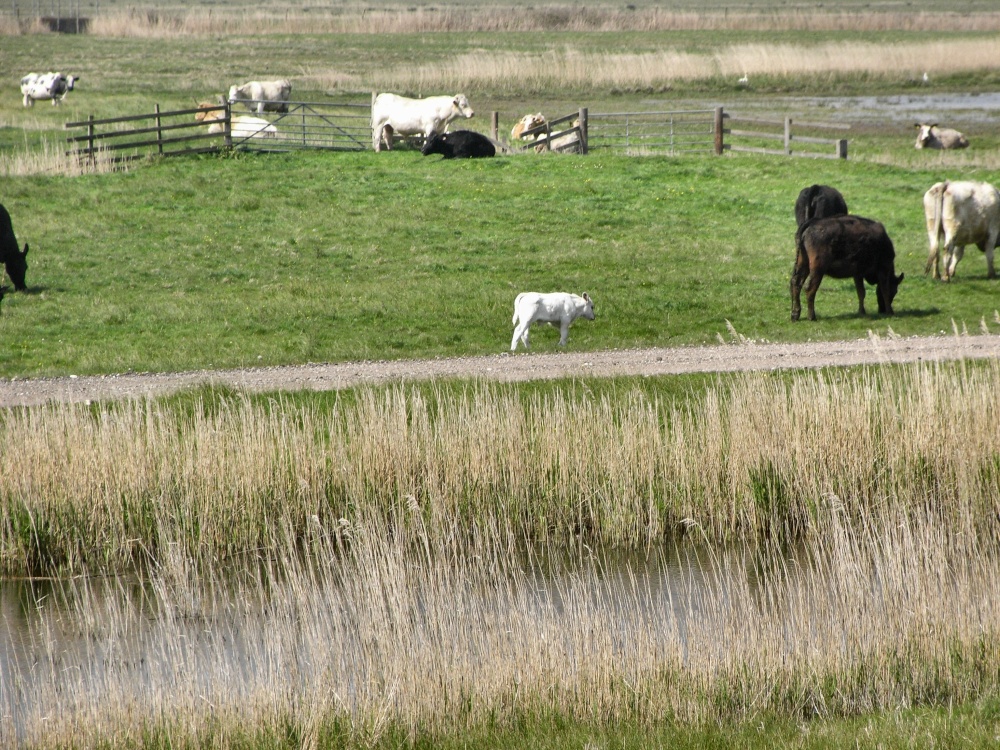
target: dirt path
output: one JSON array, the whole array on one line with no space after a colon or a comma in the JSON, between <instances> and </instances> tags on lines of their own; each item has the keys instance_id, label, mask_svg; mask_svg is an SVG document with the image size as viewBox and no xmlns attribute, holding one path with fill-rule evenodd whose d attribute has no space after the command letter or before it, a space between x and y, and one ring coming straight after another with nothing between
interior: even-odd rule
<instances>
[{"instance_id":1,"label":"dirt path","mask_svg":"<svg viewBox=\"0 0 1000 750\"><path fill-rule=\"evenodd\" d=\"M81 402L111 399L139 398L170 393L207 384L220 384L251 391L308 390L330 390L365 384L445 378L477 378L500 381L520 381L566 377L669 374L740 371L1000 357L1000 336L994 335L887 338L873 336L862 340L795 344L764 344L744 342L716 346L575 352L539 353L422 360L372 361L229 370L0 380L0 407L37 405L49 402Z\"/></svg>"}]
</instances>

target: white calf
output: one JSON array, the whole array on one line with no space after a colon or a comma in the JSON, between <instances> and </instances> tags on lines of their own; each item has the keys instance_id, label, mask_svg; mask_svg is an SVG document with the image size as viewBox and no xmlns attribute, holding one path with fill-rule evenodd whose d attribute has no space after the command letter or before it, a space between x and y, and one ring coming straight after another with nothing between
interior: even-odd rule
<instances>
[{"instance_id":1,"label":"white calf","mask_svg":"<svg viewBox=\"0 0 1000 750\"><path fill-rule=\"evenodd\" d=\"M515 327L510 350L515 351L519 338L525 349L529 348L529 336L531 323L540 323L559 324L561 333L559 345L566 346L569 327L576 318L581 317L594 321L595 315L592 300L586 292L581 296L568 293L543 293L526 292L518 295L515 300L512 323Z\"/></svg>"},{"instance_id":2,"label":"white calf","mask_svg":"<svg viewBox=\"0 0 1000 750\"><path fill-rule=\"evenodd\" d=\"M380 151L383 143L390 151L393 132L406 136L422 135L427 141L433 136L447 131L448 123L460 117L470 118L475 115L464 93L453 96L437 96L420 99L413 99L389 93L381 93L374 99L371 113L372 143L374 151Z\"/></svg>"},{"instance_id":3,"label":"white calf","mask_svg":"<svg viewBox=\"0 0 1000 750\"><path fill-rule=\"evenodd\" d=\"M1000 192L989 183L964 181L952 182L938 182L928 190L923 198L926 224L930 247L925 273L932 272L934 279L939 277L939 241L944 237L943 263L940 273L941 278L946 281L954 276L957 264L964 254L964 245L975 244L985 253L987 262L987 278L995 278L994 250L1000 235Z\"/></svg>"}]
</instances>

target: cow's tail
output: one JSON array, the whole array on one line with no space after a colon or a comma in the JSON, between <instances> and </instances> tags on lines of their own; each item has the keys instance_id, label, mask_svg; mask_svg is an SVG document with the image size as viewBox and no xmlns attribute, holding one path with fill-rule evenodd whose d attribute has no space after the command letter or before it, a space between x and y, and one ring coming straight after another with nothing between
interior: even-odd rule
<instances>
[{"instance_id":1,"label":"cow's tail","mask_svg":"<svg viewBox=\"0 0 1000 750\"><path fill-rule=\"evenodd\" d=\"M943 206L946 193L949 187L948 181L944 181L941 185L941 188L935 196L934 205L934 213L933 218L934 222L933 233L938 243L942 240L943 226Z\"/></svg>"},{"instance_id":2,"label":"cow's tail","mask_svg":"<svg viewBox=\"0 0 1000 750\"><path fill-rule=\"evenodd\" d=\"M519 309L518 304L524 293L519 293L515 299L514 304L514 314L512 318L512 325L516 326L519 320Z\"/></svg>"}]
</instances>

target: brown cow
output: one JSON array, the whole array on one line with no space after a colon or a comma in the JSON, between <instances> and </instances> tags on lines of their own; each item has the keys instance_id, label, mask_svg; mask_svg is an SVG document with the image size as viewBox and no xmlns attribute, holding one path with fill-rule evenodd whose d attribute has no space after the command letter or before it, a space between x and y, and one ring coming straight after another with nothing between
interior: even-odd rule
<instances>
[{"instance_id":1,"label":"brown cow","mask_svg":"<svg viewBox=\"0 0 1000 750\"><path fill-rule=\"evenodd\" d=\"M894 247L882 224L874 220L850 215L810 220L798 230L796 237L797 253L790 286L792 300L791 321L798 321L801 311L800 292L805 282L809 320L816 320L814 305L815 296L823 277L828 275L834 278L854 278L859 302L858 315L864 316L865 281L876 286L879 313L892 316L892 302L905 274L894 274Z\"/></svg>"}]
</instances>

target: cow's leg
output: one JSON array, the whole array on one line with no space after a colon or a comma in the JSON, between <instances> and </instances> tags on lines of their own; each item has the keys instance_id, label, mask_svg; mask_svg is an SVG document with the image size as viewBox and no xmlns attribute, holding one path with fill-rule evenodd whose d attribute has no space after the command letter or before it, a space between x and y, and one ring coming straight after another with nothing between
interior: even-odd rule
<instances>
[{"instance_id":1,"label":"cow's leg","mask_svg":"<svg viewBox=\"0 0 1000 750\"><path fill-rule=\"evenodd\" d=\"M515 328L512 339L511 346L511 352L515 351L518 340L520 339L525 349L529 349L530 321L525 323L522 319Z\"/></svg>"},{"instance_id":2,"label":"cow's leg","mask_svg":"<svg viewBox=\"0 0 1000 750\"><path fill-rule=\"evenodd\" d=\"M987 267L987 278L992 279L996 278L996 274L994 266L994 254L998 232L991 232L987 238L983 249L986 255Z\"/></svg>"},{"instance_id":3,"label":"cow's leg","mask_svg":"<svg viewBox=\"0 0 1000 750\"><path fill-rule=\"evenodd\" d=\"M394 133L394 129L390 124L386 123L382 129L382 137L387 151L391 151L392 147L392 140Z\"/></svg>"},{"instance_id":4,"label":"cow's leg","mask_svg":"<svg viewBox=\"0 0 1000 750\"><path fill-rule=\"evenodd\" d=\"M928 258L925 268L925 276L928 272L932 272L932 278L936 279L940 278L940 269L939 237L929 233L929 242L930 246Z\"/></svg>"},{"instance_id":5,"label":"cow's leg","mask_svg":"<svg viewBox=\"0 0 1000 750\"><path fill-rule=\"evenodd\" d=\"M944 268L942 272L942 277L946 282L955 276L957 265L964 255L964 246L957 246L952 243L946 246L945 255Z\"/></svg>"},{"instance_id":6,"label":"cow's leg","mask_svg":"<svg viewBox=\"0 0 1000 750\"><path fill-rule=\"evenodd\" d=\"M566 346L568 338L568 333L570 325L569 321L565 319L561 321L560 328L560 335L559 346Z\"/></svg>"},{"instance_id":7,"label":"cow's leg","mask_svg":"<svg viewBox=\"0 0 1000 750\"><path fill-rule=\"evenodd\" d=\"M791 276L790 289L792 305L791 312L791 320L796 321L800 319L801 309L800 293L804 282L808 274L808 260L803 256L797 256L795 265Z\"/></svg>"},{"instance_id":8,"label":"cow's leg","mask_svg":"<svg viewBox=\"0 0 1000 750\"><path fill-rule=\"evenodd\" d=\"M863 276L855 276L854 279L859 302L858 315L860 317L866 316L866 311L864 305L864 300L866 295L865 282ZM880 301L880 309L881 307L881 299Z\"/></svg>"},{"instance_id":9,"label":"cow's leg","mask_svg":"<svg viewBox=\"0 0 1000 750\"><path fill-rule=\"evenodd\" d=\"M823 277L822 273L811 273L807 279L804 287L806 295L807 307L807 318L812 321L816 321L815 309L814 305L815 297Z\"/></svg>"}]
</instances>

